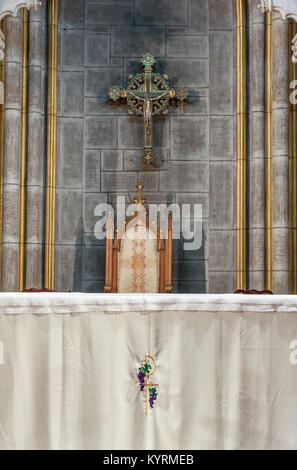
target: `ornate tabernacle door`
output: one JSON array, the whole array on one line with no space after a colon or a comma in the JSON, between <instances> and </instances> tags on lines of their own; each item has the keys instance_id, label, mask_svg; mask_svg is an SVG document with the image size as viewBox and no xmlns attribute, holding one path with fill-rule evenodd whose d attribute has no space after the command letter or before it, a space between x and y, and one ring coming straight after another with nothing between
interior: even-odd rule
<instances>
[{"instance_id":1,"label":"ornate tabernacle door","mask_svg":"<svg viewBox=\"0 0 297 470\"><path fill-rule=\"evenodd\" d=\"M159 293L159 254L156 235L150 230L140 224L125 232L121 241L121 248L118 255L118 287L117 292L122 293Z\"/></svg>"}]
</instances>

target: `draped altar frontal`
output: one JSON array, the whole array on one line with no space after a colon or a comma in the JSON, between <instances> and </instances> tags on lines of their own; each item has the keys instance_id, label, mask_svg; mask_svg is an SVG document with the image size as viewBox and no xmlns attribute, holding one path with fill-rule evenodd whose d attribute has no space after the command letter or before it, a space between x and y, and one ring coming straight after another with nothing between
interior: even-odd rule
<instances>
[{"instance_id":1,"label":"draped altar frontal","mask_svg":"<svg viewBox=\"0 0 297 470\"><path fill-rule=\"evenodd\" d=\"M296 363L297 333L297 300L296 296L100 294L0 294L0 449L285 449L297 449L297 367ZM140 389L137 373L145 355L151 355L156 363L156 369L150 378L158 387L158 395L153 408L149 408L146 417L144 394Z\"/></svg>"}]
</instances>

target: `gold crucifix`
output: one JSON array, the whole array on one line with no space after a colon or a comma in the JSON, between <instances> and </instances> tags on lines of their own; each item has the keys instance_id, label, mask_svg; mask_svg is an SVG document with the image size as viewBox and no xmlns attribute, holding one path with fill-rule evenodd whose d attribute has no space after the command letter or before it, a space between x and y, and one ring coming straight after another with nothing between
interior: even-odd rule
<instances>
[{"instance_id":1,"label":"gold crucifix","mask_svg":"<svg viewBox=\"0 0 297 470\"><path fill-rule=\"evenodd\" d=\"M129 114L134 114L143 116L144 128L144 150L143 161L147 164L151 164L154 159L152 147L153 125L153 115L168 114L170 100L176 99L182 102L187 99L188 91L183 87L176 89L170 88L167 75L161 75L152 71L156 60L148 53L142 58L143 70L143 74L130 75L127 89L121 89L116 86L111 87L108 93L110 98L115 102L118 100L125 100L129 108L128 110Z\"/></svg>"}]
</instances>

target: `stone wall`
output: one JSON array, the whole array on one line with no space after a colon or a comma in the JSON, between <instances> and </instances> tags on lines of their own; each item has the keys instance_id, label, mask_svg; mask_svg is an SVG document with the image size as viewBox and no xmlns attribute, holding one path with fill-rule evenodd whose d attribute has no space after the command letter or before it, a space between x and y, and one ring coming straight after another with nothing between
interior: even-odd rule
<instances>
[{"instance_id":1,"label":"stone wall","mask_svg":"<svg viewBox=\"0 0 297 470\"><path fill-rule=\"evenodd\" d=\"M59 0L59 57L56 246L56 290L63 291L103 292L105 261L105 242L94 237L96 204L108 202L115 207L117 196L124 196L128 205L136 193L135 185L140 179L145 185L145 194L151 203L203 204L203 245L198 251L183 251L183 240L173 240L173 266L174 288L176 292L230 292L235 289L236 243L236 28L235 2L228 0L93 0ZM45 200L46 95L47 1L43 0L42 8L29 12L28 154L26 204L26 287L43 287ZM258 9L258 0L248 0L248 100L249 108L248 131L248 254L249 286L260 289L264 287L264 225L265 203L264 178L265 157L264 138L264 17ZM21 119L21 48L22 16L21 10L16 18L6 19L3 200L2 291L17 291L20 145ZM273 276L275 293L289 292L288 148L288 25L274 12L273 26ZM148 51L156 57L156 71L169 74L171 86L186 86L190 93L188 103L171 106L168 116L154 119L154 147L157 165L151 169L142 166L143 130L142 119L130 116L124 106L110 103L106 92L111 85L126 86L128 74L141 71L140 59Z\"/></svg>"},{"instance_id":2,"label":"stone wall","mask_svg":"<svg viewBox=\"0 0 297 470\"><path fill-rule=\"evenodd\" d=\"M140 179L145 185L145 194L150 203L201 203L203 211L203 245L199 250L187 252L183 251L183 240L175 240L173 248L173 275L175 292L232 292L235 287L235 133L235 59L236 47L234 5L228 0L148 0L106 1L61 0L59 22L59 106L58 139L56 283L57 290L79 290L94 292L103 291L105 245L94 237L94 209L100 201L115 204L117 195L124 195L129 204L136 191L135 186ZM153 170L142 166L143 130L142 119L128 115L125 107L109 103L106 90L112 85L126 86L128 74L141 71L140 59L148 51L156 57L156 71L169 74L171 86L185 86L191 91L187 104L172 106L168 116L154 119L154 145L157 167Z\"/></svg>"},{"instance_id":3,"label":"stone wall","mask_svg":"<svg viewBox=\"0 0 297 470\"><path fill-rule=\"evenodd\" d=\"M130 204L136 192L135 184L142 179L148 201L154 203L203 204L203 245L199 250L188 252L183 250L183 240L173 240L173 266L174 288L176 292L231 292L235 289L236 248L236 27L235 2L227 0L59 0L59 59L56 248L56 290L102 292L104 283L105 243L94 237L94 210L98 203L107 202L115 206L117 197L122 194ZM42 8L29 12L28 154L26 204L26 287L43 287L44 256L46 120L47 0L42 0ZM264 179L265 158L264 137L264 17L258 9L258 0L248 0L248 117L248 255L249 287L264 288L264 227L265 202ZM17 291L20 145L21 121L21 52L22 14L21 10L16 18L6 18L5 76L2 277L2 291ZM289 292L288 148L288 25L274 12L273 21L273 267L274 293ZM157 58L156 70L169 75L172 86L186 86L190 92L188 103L171 106L168 116L154 119L155 170L143 167L141 160L143 141L142 119L128 115L124 106L110 103L106 92L112 84L126 86L128 74L141 71L140 58L147 51Z\"/></svg>"}]
</instances>

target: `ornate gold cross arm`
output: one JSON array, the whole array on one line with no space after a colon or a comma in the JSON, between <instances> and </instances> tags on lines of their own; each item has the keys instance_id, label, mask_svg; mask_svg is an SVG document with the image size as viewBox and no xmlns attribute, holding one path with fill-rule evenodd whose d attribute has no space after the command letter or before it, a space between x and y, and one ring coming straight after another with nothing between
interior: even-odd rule
<instances>
[{"instance_id":1,"label":"ornate gold cross arm","mask_svg":"<svg viewBox=\"0 0 297 470\"><path fill-rule=\"evenodd\" d=\"M185 88L171 89L168 82L168 76L164 74L163 75L153 72L153 68L155 60L150 54L146 54L142 59L143 69L143 74L130 75L127 89L122 89L116 86L111 87L108 92L110 99L115 102L119 100L125 100L129 108L128 113L138 115L143 117L144 127L144 150L143 161L148 164L152 163L154 159L152 148L153 128L153 116L167 114L170 106L170 100L176 99L182 102L186 100L188 96L188 92Z\"/></svg>"},{"instance_id":2,"label":"ornate gold cross arm","mask_svg":"<svg viewBox=\"0 0 297 470\"><path fill-rule=\"evenodd\" d=\"M163 93L159 98L166 96L170 98L171 99L175 99L175 98L181 102L186 100L189 94L188 90L183 87L181 87L176 90L174 89L170 89L170 90ZM136 96L133 92L125 90L126 89L121 89L117 86L113 86L109 89L108 93L110 98L111 99L115 102L122 98L123 99L127 98L127 93L131 96L136 97ZM143 94L145 93L144 91Z\"/></svg>"},{"instance_id":3,"label":"ornate gold cross arm","mask_svg":"<svg viewBox=\"0 0 297 470\"><path fill-rule=\"evenodd\" d=\"M108 92L110 99L111 99L115 102L119 100L121 98L126 98L127 92L126 94L126 90L122 90L118 87L116 86L112 86Z\"/></svg>"}]
</instances>

